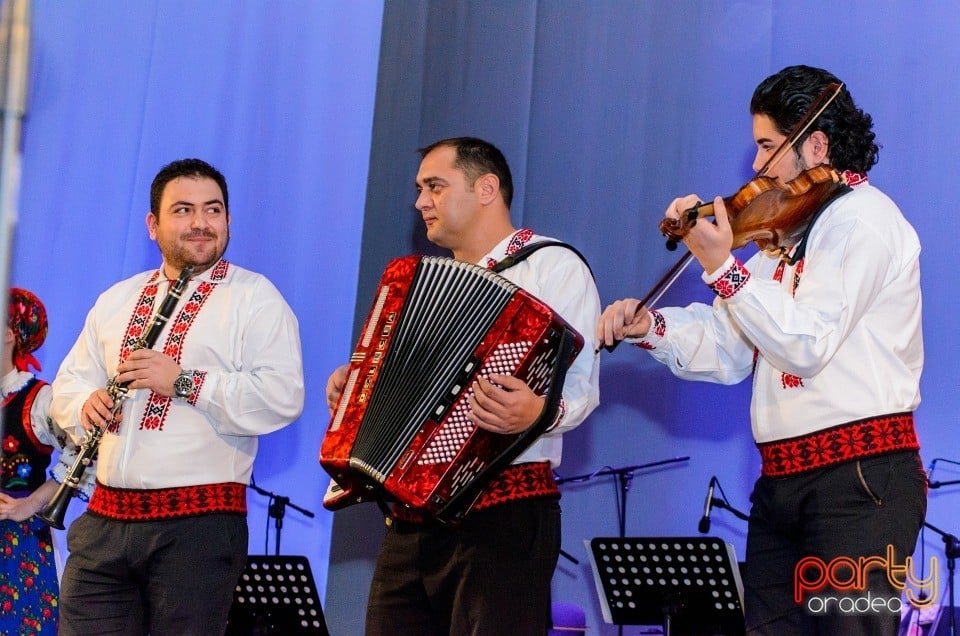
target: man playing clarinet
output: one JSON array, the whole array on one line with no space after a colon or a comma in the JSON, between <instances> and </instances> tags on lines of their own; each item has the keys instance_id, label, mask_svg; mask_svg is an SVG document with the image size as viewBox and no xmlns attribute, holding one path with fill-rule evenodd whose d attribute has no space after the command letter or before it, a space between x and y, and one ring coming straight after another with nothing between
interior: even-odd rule
<instances>
[{"instance_id":1,"label":"man playing clarinet","mask_svg":"<svg viewBox=\"0 0 960 636\"><path fill-rule=\"evenodd\" d=\"M61 582L60 634L223 634L235 587L248 551L245 492L257 450L258 436L284 427L301 415L304 389L298 322L285 300L267 278L222 259L230 237L227 183L219 171L199 159L184 159L163 167L152 183L146 225L163 258L159 267L118 283L99 296L53 384L52 414L60 424L79 433L106 426L99 448L96 489L86 512L71 525L68 536L69 555ZM193 266L192 277L158 338L155 350L135 345L185 267ZM119 414L113 418L114 400L106 388L110 380L127 388Z\"/></svg>"}]
</instances>

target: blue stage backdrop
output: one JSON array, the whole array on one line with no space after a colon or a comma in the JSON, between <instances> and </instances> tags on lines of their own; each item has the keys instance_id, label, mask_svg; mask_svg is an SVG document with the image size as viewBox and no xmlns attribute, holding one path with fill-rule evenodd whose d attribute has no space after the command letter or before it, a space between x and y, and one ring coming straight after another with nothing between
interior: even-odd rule
<instances>
[{"instance_id":1,"label":"blue stage backdrop","mask_svg":"<svg viewBox=\"0 0 960 636\"><path fill-rule=\"evenodd\" d=\"M148 238L145 224L151 179L166 162L183 157L202 157L224 172L230 189L232 239L225 257L239 265L261 272L273 280L300 319L308 401L300 419L285 429L262 439L255 469L256 485L318 515L311 519L288 507L282 522L281 553L308 555L322 595L326 583L331 518L320 506L327 480L316 458L328 418L323 392L329 370L349 356L383 2L205 1L41 0L34 2L28 114L23 134L24 158L19 224L16 232L11 282L38 292L50 314L50 335L39 356L43 377L52 380L98 294L114 282L160 264L158 249ZM249 490L251 554L275 553L275 522L267 515L268 498ZM75 502L69 510L74 517L83 507Z\"/></svg>"},{"instance_id":2,"label":"blue stage backdrop","mask_svg":"<svg viewBox=\"0 0 960 636\"><path fill-rule=\"evenodd\" d=\"M937 457L960 459L955 432L960 335L955 327L955 256L952 249L960 222L948 209L958 162L953 146L960 134L953 104L960 95L960 51L954 42L960 19L952 3L868 2L776 2L772 0L649 2L626 0L435 0L416 2L386 1L356 321L362 321L384 263L390 256L427 249L411 186L419 163L415 149L440 137L469 134L488 138L503 148L518 181L513 212L515 223L573 242L589 257L605 304L625 295L643 296L678 257L666 252L656 226L670 200L693 191L705 197L732 194L751 177L753 151L748 100L759 81L787 65L801 63L826 67L845 80L863 107L873 115L882 153L870 179L897 200L923 240L924 327L927 353L918 421L925 463ZM561 478L689 456L688 461L635 473L626 495L626 533L630 536L695 536L709 480L715 474L732 504L744 511L760 465L748 424L749 383L727 387L677 380L638 350L621 346L601 362L601 408L565 439ZM583 541L617 534L618 482L610 476L576 484L563 484L564 548L581 562L576 565L562 558L554 580L554 600L583 604L593 634L616 634L616 627L603 624ZM374 507L358 507L335 514L327 613L345 634L360 634L371 564L383 526ZM960 532L957 486L931 491L928 519L939 528ZM712 298L693 266L662 302L680 304ZM731 542L743 558L746 524L722 509L713 513L712 533ZM941 539L928 530L919 557L939 557L941 587L947 576ZM960 478L959 466L937 462L935 479Z\"/></svg>"},{"instance_id":3,"label":"blue stage backdrop","mask_svg":"<svg viewBox=\"0 0 960 636\"><path fill-rule=\"evenodd\" d=\"M51 335L41 354L45 377L52 377L96 295L113 282L159 262L143 227L149 181L163 162L192 154L219 165L232 184L234 238L227 256L273 278L300 318L307 369L307 410L296 424L264 439L256 470L258 484L318 513L312 520L288 509L283 528L283 553L308 555L325 591L325 611L334 635L361 634L369 576L384 525L374 505L357 506L332 515L319 506L326 480L315 459L327 419L322 390L329 371L346 360L384 264L394 256L430 250L413 204L418 146L446 136L470 134L488 138L504 149L517 177L514 223L570 241L589 257L605 304L624 295L643 295L673 262L655 228L663 210L675 195L730 195L752 175L749 97L759 80L789 64L825 66L841 77L874 120L882 154L870 180L897 200L924 242L922 255L926 357L918 421L925 464L959 459L956 441L960 332L955 327L955 244L960 222L950 209L960 133L954 105L960 94L959 16L953 3L892 1L783 3L772 0L647 2L628 0L466 0L141 2L37 0L20 219L11 282L35 289L48 304L52 319ZM635 472L626 495L627 536L695 536L708 481L716 475L732 505L744 510L760 465L748 424L749 386L724 387L678 381L636 349L621 347L601 360L601 408L566 439L560 478L688 456L688 461ZM564 548L581 563L561 560L554 581L554 599L584 606L592 634L616 634L602 619L583 541L617 534L618 481L607 477L563 486ZM938 528L960 533L956 486L931 491L928 519ZM710 299L694 266L662 301L670 305ZM711 530L744 554L745 523L718 509ZM251 552L264 552L266 501L251 493ZM941 584L946 578L941 539L927 530L917 558L940 558ZM935 480L959 479L960 465L939 462Z\"/></svg>"}]
</instances>

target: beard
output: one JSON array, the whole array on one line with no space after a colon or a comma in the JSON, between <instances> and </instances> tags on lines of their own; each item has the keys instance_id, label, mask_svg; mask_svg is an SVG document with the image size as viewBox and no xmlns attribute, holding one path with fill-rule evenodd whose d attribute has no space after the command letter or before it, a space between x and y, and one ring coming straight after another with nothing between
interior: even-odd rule
<instances>
[{"instance_id":1,"label":"beard","mask_svg":"<svg viewBox=\"0 0 960 636\"><path fill-rule=\"evenodd\" d=\"M163 259L174 268L181 269L188 265L193 265L196 274L205 271L217 263L224 254L230 240L229 229L225 229L222 245L217 240L217 235L213 233L204 231L195 232L178 237L174 240L158 242ZM191 248L187 241L197 237L211 238L215 241L203 249Z\"/></svg>"}]
</instances>

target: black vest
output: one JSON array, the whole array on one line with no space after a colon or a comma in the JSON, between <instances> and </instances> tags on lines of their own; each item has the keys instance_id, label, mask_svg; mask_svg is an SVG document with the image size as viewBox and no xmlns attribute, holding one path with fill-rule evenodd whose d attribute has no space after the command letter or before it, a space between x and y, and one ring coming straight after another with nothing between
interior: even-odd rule
<instances>
[{"instance_id":1,"label":"black vest","mask_svg":"<svg viewBox=\"0 0 960 636\"><path fill-rule=\"evenodd\" d=\"M37 489L47 480L46 471L50 464L53 447L42 443L35 436L30 421L30 410L39 391L46 383L33 377L20 391L9 396L2 409L2 422L0 422L0 488L9 492L22 491L31 492Z\"/></svg>"}]
</instances>

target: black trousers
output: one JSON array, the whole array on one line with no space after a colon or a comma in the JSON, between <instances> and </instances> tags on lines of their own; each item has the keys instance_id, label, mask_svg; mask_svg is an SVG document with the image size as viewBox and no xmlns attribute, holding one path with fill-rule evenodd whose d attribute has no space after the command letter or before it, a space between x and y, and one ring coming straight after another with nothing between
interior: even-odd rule
<instances>
[{"instance_id":1,"label":"black trousers","mask_svg":"<svg viewBox=\"0 0 960 636\"><path fill-rule=\"evenodd\" d=\"M248 533L245 515L213 514L174 520L138 522L121 522L84 512L71 526L67 536L69 555L65 565L60 592L60 636L91 635L210 636L224 633L235 587L246 561L248 549Z\"/></svg>"},{"instance_id":2,"label":"black trousers","mask_svg":"<svg viewBox=\"0 0 960 636\"><path fill-rule=\"evenodd\" d=\"M556 499L532 499L504 504L468 514L460 526L453 528L432 524L394 523L388 531L378 557L370 592L366 621L366 636L543 636L550 624L550 586L560 549L560 507Z\"/></svg>"},{"instance_id":3,"label":"black trousers","mask_svg":"<svg viewBox=\"0 0 960 636\"><path fill-rule=\"evenodd\" d=\"M905 451L845 463L785 478L760 478L754 487L747 542L745 586L745 608L748 635L791 635L896 636L899 624L899 602L901 590L894 587L887 578L886 569L879 565L866 569L865 587L856 582L854 569L843 565L846 557L858 564L861 556L887 558L892 545L895 564L903 567L905 558L912 555L926 512L926 479L917 451ZM865 612L866 597L884 599ZM825 585L821 590L812 589L818 581ZM828 574L830 562L837 564L836 569ZM798 584L798 571L803 581Z\"/></svg>"}]
</instances>

